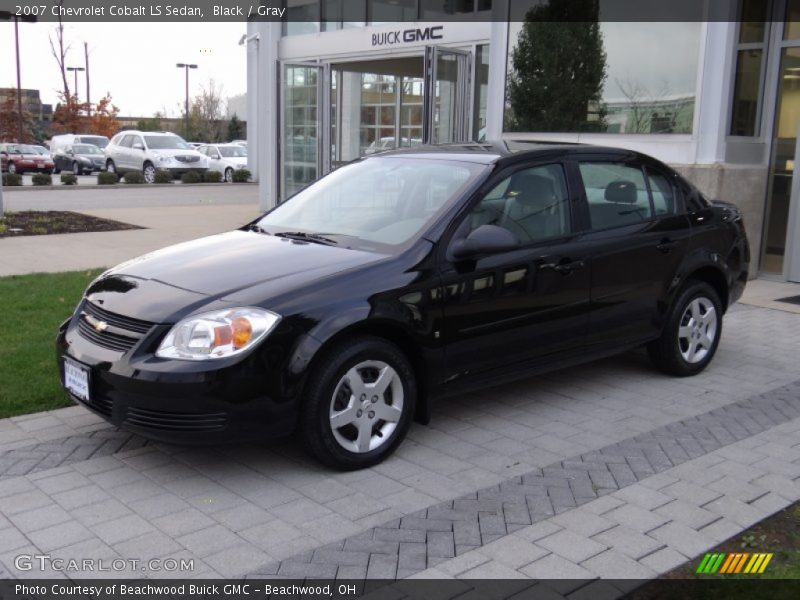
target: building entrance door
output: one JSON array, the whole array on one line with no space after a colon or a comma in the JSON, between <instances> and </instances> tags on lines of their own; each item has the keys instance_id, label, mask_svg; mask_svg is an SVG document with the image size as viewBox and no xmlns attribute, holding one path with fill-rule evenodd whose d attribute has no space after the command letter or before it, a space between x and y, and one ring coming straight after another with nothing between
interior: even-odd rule
<instances>
[{"instance_id":1,"label":"building entrance door","mask_svg":"<svg viewBox=\"0 0 800 600\"><path fill-rule=\"evenodd\" d=\"M470 95L471 52L456 50L434 46L427 46L425 54L425 127L422 137L426 143L439 144L465 142L470 139L471 110L472 104Z\"/></svg>"}]
</instances>

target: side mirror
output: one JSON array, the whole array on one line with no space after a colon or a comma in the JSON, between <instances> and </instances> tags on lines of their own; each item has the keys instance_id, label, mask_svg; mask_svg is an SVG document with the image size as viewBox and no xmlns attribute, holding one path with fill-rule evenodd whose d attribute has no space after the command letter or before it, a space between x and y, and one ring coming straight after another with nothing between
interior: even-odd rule
<instances>
[{"instance_id":1,"label":"side mirror","mask_svg":"<svg viewBox=\"0 0 800 600\"><path fill-rule=\"evenodd\" d=\"M517 248L520 244L519 240L507 229L494 225L486 224L475 229L465 238L457 240L451 245L450 252L452 257L457 260L463 260L476 257L480 255L509 251Z\"/></svg>"},{"instance_id":2,"label":"side mirror","mask_svg":"<svg viewBox=\"0 0 800 600\"><path fill-rule=\"evenodd\" d=\"M220 155L219 154L215 154L211 157L215 159L220 159Z\"/></svg>"},{"instance_id":3,"label":"side mirror","mask_svg":"<svg viewBox=\"0 0 800 600\"><path fill-rule=\"evenodd\" d=\"M143 144L136 142L138 143L134 143L132 147L135 149L142 150L144 150L144 148Z\"/></svg>"}]
</instances>

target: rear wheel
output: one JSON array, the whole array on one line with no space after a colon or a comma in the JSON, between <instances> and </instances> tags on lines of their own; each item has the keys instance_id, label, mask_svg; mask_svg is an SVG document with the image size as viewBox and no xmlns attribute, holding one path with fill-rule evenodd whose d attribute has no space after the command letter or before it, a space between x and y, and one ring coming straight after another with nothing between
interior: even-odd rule
<instances>
[{"instance_id":1,"label":"rear wheel","mask_svg":"<svg viewBox=\"0 0 800 600\"><path fill-rule=\"evenodd\" d=\"M700 281L690 281L681 292L674 303L661 336L658 340L650 343L647 348L651 359L657 368L669 374L680 376L690 376L701 372L713 359L718 346L722 330L722 308L718 293L708 284Z\"/></svg>"},{"instance_id":2,"label":"rear wheel","mask_svg":"<svg viewBox=\"0 0 800 600\"><path fill-rule=\"evenodd\" d=\"M229 167L225 169L224 174L224 181L227 183L231 183L233 180L233 169Z\"/></svg>"},{"instance_id":3,"label":"rear wheel","mask_svg":"<svg viewBox=\"0 0 800 600\"><path fill-rule=\"evenodd\" d=\"M72 164L72 171L76 176L78 175L82 175L82 171L76 161L75 160Z\"/></svg>"},{"instance_id":4,"label":"rear wheel","mask_svg":"<svg viewBox=\"0 0 800 600\"><path fill-rule=\"evenodd\" d=\"M416 381L413 369L404 354L395 346L381 339L366 336L357 338L336 347L325 355L312 374L305 391L301 414L300 429L305 445L318 460L333 468L347 470L363 468L376 464L391 454L404 437L410 424L417 396Z\"/></svg>"},{"instance_id":5,"label":"rear wheel","mask_svg":"<svg viewBox=\"0 0 800 600\"><path fill-rule=\"evenodd\" d=\"M9 162L7 168L8 173L12 174L16 174L18 172L15 163L11 162Z\"/></svg>"}]
</instances>

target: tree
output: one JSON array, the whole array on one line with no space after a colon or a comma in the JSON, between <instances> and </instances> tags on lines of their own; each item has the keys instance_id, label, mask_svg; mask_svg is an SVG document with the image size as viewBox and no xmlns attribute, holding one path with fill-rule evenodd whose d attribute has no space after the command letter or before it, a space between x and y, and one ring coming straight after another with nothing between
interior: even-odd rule
<instances>
[{"instance_id":1,"label":"tree","mask_svg":"<svg viewBox=\"0 0 800 600\"><path fill-rule=\"evenodd\" d=\"M596 131L604 129L606 110L602 102L602 89L607 76L606 55L599 25L599 0L550 0L547 4L537 6L528 11L516 46L512 53L512 70L508 84L509 116L508 128L518 131Z\"/></svg>"},{"instance_id":2,"label":"tree","mask_svg":"<svg viewBox=\"0 0 800 600\"><path fill-rule=\"evenodd\" d=\"M189 126L188 139L203 141L220 141L222 137L222 118L223 112L222 87L217 85L211 78L206 85L201 87L201 92L192 100L189 117Z\"/></svg>"},{"instance_id":3,"label":"tree","mask_svg":"<svg viewBox=\"0 0 800 600\"><path fill-rule=\"evenodd\" d=\"M63 88L61 94L63 98L70 98L70 92L66 69L66 60L67 54L71 46L65 42L64 29L63 23L61 17L61 9L63 4L63 0L58 0L55 4L59 7L58 18L58 24L55 29L56 37L56 43L51 36L49 40L52 53L57 62L61 75Z\"/></svg>"},{"instance_id":4,"label":"tree","mask_svg":"<svg viewBox=\"0 0 800 600\"><path fill-rule=\"evenodd\" d=\"M117 118L119 111L118 107L111 103L111 95L107 92L105 96L99 101L91 111L91 117L88 117L88 129L89 133L111 137L119 130L119 122ZM87 104L87 108L90 108Z\"/></svg>"},{"instance_id":5,"label":"tree","mask_svg":"<svg viewBox=\"0 0 800 600\"><path fill-rule=\"evenodd\" d=\"M162 125L162 119L166 117L162 112L157 111L151 118L138 120L136 128L141 131L161 131L164 129Z\"/></svg>"},{"instance_id":6,"label":"tree","mask_svg":"<svg viewBox=\"0 0 800 600\"><path fill-rule=\"evenodd\" d=\"M240 120L236 114L233 114L231 118L228 123L228 128L227 133L228 141L245 138L245 127L244 123Z\"/></svg>"},{"instance_id":7,"label":"tree","mask_svg":"<svg viewBox=\"0 0 800 600\"><path fill-rule=\"evenodd\" d=\"M0 140L15 140L20 143L30 143L36 139L33 115L28 112L23 110L22 119L22 133L21 140L18 134L19 121L18 118L18 109L16 87L10 90L5 100L0 106Z\"/></svg>"},{"instance_id":8,"label":"tree","mask_svg":"<svg viewBox=\"0 0 800 600\"><path fill-rule=\"evenodd\" d=\"M52 134L73 133L80 133L85 129L86 121L86 117L80 113L85 110L86 106L78 102L77 95L70 94L66 95L59 93L61 101L54 110L51 130Z\"/></svg>"}]
</instances>

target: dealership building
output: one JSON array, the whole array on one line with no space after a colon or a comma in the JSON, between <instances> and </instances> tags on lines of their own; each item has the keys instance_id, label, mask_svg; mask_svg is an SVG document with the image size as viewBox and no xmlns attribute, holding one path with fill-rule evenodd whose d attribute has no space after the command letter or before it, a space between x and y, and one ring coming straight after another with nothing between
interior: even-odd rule
<instances>
[{"instance_id":1,"label":"dealership building","mask_svg":"<svg viewBox=\"0 0 800 600\"><path fill-rule=\"evenodd\" d=\"M286 22L250 22L243 43L247 47L248 71L247 111L251 170L260 183L261 208L269 208L318 177L355 158L386 149L420 144L512 139L590 143L627 148L650 154L675 167L709 196L736 202L743 210L751 244L753 274L800 283L800 179L795 174L800 108L800 0L691 1L708 20L667 21L683 0L668 3L649 21L622 21L604 13L605 0L601 0L595 22L536 22L528 11L536 3L511 0L375 0L288 0ZM553 115L557 101L545 101L536 93L524 94L533 71L545 76L555 66L574 68L576 55L586 76L574 71L528 90L566 85L564 97L579 96L580 116L566 108Z\"/></svg>"}]
</instances>

